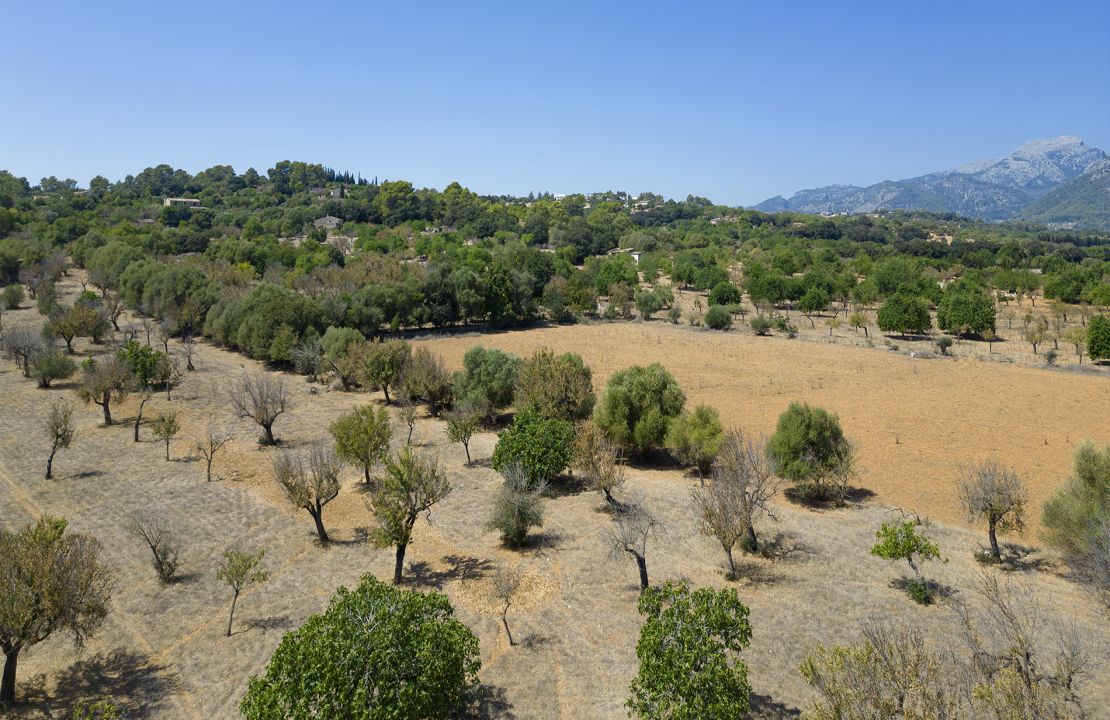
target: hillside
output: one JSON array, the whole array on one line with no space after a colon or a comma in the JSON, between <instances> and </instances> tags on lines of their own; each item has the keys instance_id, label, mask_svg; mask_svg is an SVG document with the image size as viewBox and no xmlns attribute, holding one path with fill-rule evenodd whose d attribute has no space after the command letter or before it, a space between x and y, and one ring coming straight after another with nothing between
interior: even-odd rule
<instances>
[{"instance_id":1,"label":"hillside","mask_svg":"<svg viewBox=\"0 0 1110 720\"><path fill-rule=\"evenodd\" d=\"M1093 164L1081 176L1051 192L1025 209L1021 215L1023 219L1046 224L1083 228L1110 228L1110 159L1103 159Z\"/></svg>"}]
</instances>

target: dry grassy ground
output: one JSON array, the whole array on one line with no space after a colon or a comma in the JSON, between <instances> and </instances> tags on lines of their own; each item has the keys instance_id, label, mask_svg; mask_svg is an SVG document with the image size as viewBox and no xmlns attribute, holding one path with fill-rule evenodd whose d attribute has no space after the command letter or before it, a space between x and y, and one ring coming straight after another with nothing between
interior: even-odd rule
<instances>
[{"instance_id":1,"label":"dry grassy ground","mask_svg":"<svg viewBox=\"0 0 1110 720\"><path fill-rule=\"evenodd\" d=\"M204 344L172 403L186 421L169 463L147 427L135 445L129 425L101 428L99 407L77 405L78 438L55 460L55 481L41 480L47 449L40 428L53 398L76 401L71 387L40 391L6 361L0 368L0 523L12 529L45 512L65 515L74 529L98 536L119 580L107 624L79 657L62 637L33 648L21 656L19 691L28 717L63 718L75 698L111 696L139 717L233 718L250 675L261 671L283 634L323 608L337 586L354 584L365 571L389 578L393 554L361 540L370 519L354 468L324 518L337 541L327 550L316 545L309 515L287 509L268 472L273 450L256 448L257 427L232 416L225 387L254 362ZM662 361L679 377L693 402L712 402L729 424L766 432L787 402L798 398L836 410L860 449L865 470L859 482L879 495L865 504L820 513L779 503L779 523L761 527L766 536L781 532L778 560L746 559L737 588L752 610L754 641L746 652L761 717L792 717L811 697L795 668L813 644L853 641L860 621L874 617L919 623L940 642L952 634L950 603L921 609L890 584L903 570L868 555L873 531L896 504L948 520L958 518L949 483L954 465L993 454L1017 466L1034 487L1034 507L1067 474L1074 445L1082 436L1110 442L1105 410L1110 389L1104 379L963 361L914 361L891 353L676 329L655 323L581 326L428 341L455 365L466 348L477 342L525 353L541 345L583 353L600 386L613 370L637 362ZM548 499L545 526L526 551L506 552L483 524L500 479L485 464L466 469L461 446L447 444L442 423L422 416L414 438L421 451L440 457L454 486L452 494L417 526L406 572L414 587L442 589L481 641L487 717L623 718L622 705L635 665L637 575L632 562L608 557L604 531L609 522L598 496L568 488ZM624 493L639 495L666 522L666 534L648 550L653 583L680 577L700 585L724 586L722 553L711 539L696 534L687 501L695 479L674 470L635 468ZM1052 558L1035 549L1008 576L1057 615L1067 617L1083 629L1095 657L1110 657L1106 618L1087 594L1065 578ZM335 392L288 377L297 405L275 425L278 434L293 449L322 438L331 419L368 396ZM185 541L181 583L159 587L145 550L122 530L127 518L138 509L160 513L177 527ZM230 592L213 577L220 553L227 545L264 549L271 580L241 597L234 637L223 637ZM957 525L938 525L932 532L951 562L925 570L958 594L970 595L979 566L969 557L984 535ZM490 590L492 570L501 562L525 566L527 582L508 615L518 646L509 648ZM234 432L235 440L214 463L221 480L205 483L203 464L187 458L189 442L209 426ZM1096 714L1110 712L1110 667L1098 666L1083 688ZM475 459L489 458L496 436L485 432L472 442ZM39 323L33 309L4 313L5 324ZM160 396L147 405L147 418L170 404ZM114 413L125 422L135 410L129 400Z\"/></svg>"}]
</instances>

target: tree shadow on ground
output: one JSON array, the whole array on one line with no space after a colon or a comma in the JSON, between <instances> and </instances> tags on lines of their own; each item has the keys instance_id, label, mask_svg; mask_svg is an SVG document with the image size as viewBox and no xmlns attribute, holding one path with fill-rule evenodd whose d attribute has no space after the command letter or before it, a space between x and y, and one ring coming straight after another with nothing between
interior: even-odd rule
<instances>
[{"instance_id":1,"label":"tree shadow on ground","mask_svg":"<svg viewBox=\"0 0 1110 720\"><path fill-rule=\"evenodd\" d=\"M488 560L468 556L454 555L443 556L442 561L448 565L446 569L433 569L430 563L423 561L409 562L405 577L406 584L420 586L430 586L440 591L446 583L452 580L472 580L480 578L493 569L493 564Z\"/></svg>"},{"instance_id":2,"label":"tree shadow on ground","mask_svg":"<svg viewBox=\"0 0 1110 720\"><path fill-rule=\"evenodd\" d=\"M236 635L253 630L260 630L264 632L274 630L287 630L293 628L295 623L288 615L286 615L263 618L246 619L243 624L244 629L232 634Z\"/></svg>"},{"instance_id":3,"label":"tree shadow on ground","mask_svg":"<svg viewBox=\"0 0 1110 720\"><path fill-rule=\"evenodd\" d=\"M1040 553L1039 548L1013 543L1003 543L1001 547L1002 553L1002 562L998 565L1002 570L1028 572L1050 572L1062 577L1066 575L1058 563L1052 558Z\"/></svg>"},{"instance_id":4,"label":"tree shadow on ground","mask_svg":"<svg viewBox=\"0 0 1110 720\"><path fill-rule=\"evenodd\" d=\"M26 699L23 709L34 709L47 718L60 720L70 717L70 710L79 701L109 700L121 709L121 717L142 718L157 715L168 697L179 689L180 684L167 666L155 663L145 654L129 650L117 649L106 654L102 652L75 663L60 673L52 696L48 696L42 689L42 685L25 687L23 694ZM43 682L36 677L36 683Z\"/></svg>"},{"instance_id":5,"label":"tree shadow on ground","mask_svg":"<svg viewBox=\"0 0 1110 720\"><path fill-rule=\"evenodd\" d=\"M851 487L847 488L842 499L823 499L806 496L797 486L790 486L783 491L783 496L792 503L814 511L827 511L847 508L856 505L863 504L877 495L870 489L858 487Z\"/></svg>"},{"instance_id":6,"label":"tree shadow on ground","mask_svg":"<svg viewBox=\"0 0 1110 720\"><path fill-rule=\"evenodd\" d=\"M952 586L944 584L932 579L924 579L925 585L933 599L933 603L943 600L948 600L956 594L958 590ZM908 594L908 589L914 578L903 577L890 580L889 587L900 590L902 592L907 594L907 599L911 599Z\"/></svg>"},{"instance_id":7,"label":"tree shadow on ground","mask_svg":"<svg viewBox=\"0 0 1110 720\"><path fill-rule=\"evenodd\" d=\"M558 498L572 496L592 491L586 479L580 476L560 475L548 483L547 488L544 493L544 497L551 498Z\"/></svg>"},{"instance_id":8,"label":"tree shadow on ground","mask_svg":"<svg viewBox=\"0 0 1110 720\"><path fill-rule=\"evenodd\" d=\"M773 535L760 537L758 550L756 554L767 559L777 561L801 562L809 558L816 558L821 556L821 552L817 546L803 541L797 533L786 531L776 531Z\"/></svg>"},{"instance_id":9,"label":"tree shadow on ground","mask_svg":"<svg viewBox=\"0 0 1110 720\"><path fill-rule=\"evenodd\" d=\"M750 696L750 709L746 716L750 720L786 720L802 717L799 709L774 700L771 696L758 694L753 692Z\"/></svg>"},{"instance_id":10,"label":"tree shadow on ground","mask_svg":"<svg viewBox=\"0 0 1110 720\"><path fill-rule=\"evenodd\" d=\"M86 470L67 476L67 479L74 479L76 480L94 478L103 476L104 472L100 470Z\"/></svg>"},{"instance_id":11,"label":"tree shadow on ground","mask_svg":"<svg viewBox=\"0 0 1110 720\"><path fill-rule=\"evenodd\" d=\"M777 585L788 579L786 575L767 563L761 563L740 558L735 561L736 570L734 574L725 570L724 575L729 582L744 582L754 585Z\"/></svg>"},{"instance_id":12,"label":"tree shadow on ground","mask_svg":"<svg viewBox=\"0 0 1110 720\"><path fill-rule=\"evenodd\" d=\"M513 712L513 706L507 699L506 694L503 688L486 684L482 684L472 692L471 698L463 713L459 716L460 720L515 720L516 716Z\"/></svg>"}]
</instances>

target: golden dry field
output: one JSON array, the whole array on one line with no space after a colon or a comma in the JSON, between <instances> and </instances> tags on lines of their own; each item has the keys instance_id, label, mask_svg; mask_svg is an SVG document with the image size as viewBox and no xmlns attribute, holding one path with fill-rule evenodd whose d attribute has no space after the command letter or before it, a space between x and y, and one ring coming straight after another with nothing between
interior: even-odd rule
<instances>
[{"instance_id":1,"label":"golden dry field","mask_svg":"<svg viewBox=\"0 0 1110 720\"><path fill-rule=\"evenodd\" d=\"M466 349L477 343L525 354L541 346L581 353L593 369L598 390L613 371L634 363L662 362L678 377L691 403L710 402L729 425L769 433L779 412L794 399L836 410L859 450L863 468L857 484L877 494L861 503L819 512L776 500L777 521L759 525L774 557L743 557L738 582L726 581L720 545L697 532L688 499L697 479L676 469L632 467L622 495L639 498L663 521L665 530L647 551L652 583L683 578L696 585L734 586L751 609L753 642L744 653L755 695L753 718L793 718L814 698L796 668L814 645L856 641L862 621L877 619L918 625L939 645L956 637L952 601L921 608L893 584L906 570L869 555L876 527L905 507L938 520L929 532L950 562L923 568L954 597L971 599L981 566L971 558L986 532L964 524L951 489L955 467L990 455L1015 466L1031 486L1033 519L1043 498L1069 473L1072 452L1082 437L1110 443L1110 382L1105 373L1093 376L961 359L922 360L883 350L680 328L652 322L585 325L422 339L457 368ZM147 404L146 419L172 406L185 420L168 462L146 423L139 444L131 441L132 398L112 410L120 424L102 428L99 407L80 404L72 382L41 391L10 362L0 363L0 525L15 529L43 513L65 515L74 530L97 536L117 580L112 613L81 654L62 636L23 651L19 668L20 717L62 719L77 699L112 698L133 718L234 718L249 677L262 671L283 634L323 609L338 586L355 584L364 572L390 578L393 554L364 540L371 519L357 469L348 468L340 496L324 510L324 519L335 543L319 546L308 514L289 509L270 473L273 450L256 447L257 426L233 416L226 389L245 370L262 370L261 364L208 344L198 344L195 364L169 402L160 394ZM480 640L484 697L475 718L620 718L636 663L638 582L633 562L610 554L605 534L611 522L600 497L567 484L545 499L545 522L524 550L507 551L484 525L501 479L487 464L497 436L486 431L471 441L476 467L465 467L462 446L447 443L444 422L421 414L413 440L419 452L440 458L453 492L417 525L405 572L410 588L443 591ZM1051 554L1039 549L1035 526L1006 551L1021 558L1007 570L989 569L1044 606L1047 615L1076 624L1094 658L1110 658L1106 613ZM325 440L329 422L354 405L381 401L380 394L345 393L286 374L295 405L274 427L287 449ZM123 527L140 509L169 520L184 541L180 582L160 586L145 550ZM240 597L233 637L224 637L230 591L214 577L221 552L229 546L265 550L270 579ZM53 481L41 479L48 448L41 428L54 399L74 403L78 434L71 448L58 453ZM492 592L492 574L500 564L523 567L526 579L507 616L518 645L510 648ZM216 460L211 484L189 448L207 427L227 430L235 439ZM1110 714L1110 667L1102 661L1079 688L1095 718ZM38 325L42 320L30 306L3 315L5 325ZM400 421L394 423L394 448L405 442ZM68 301L81 289L71 278L64 286ZM80 341L79 356L104 351Z\"/></svg>"}]
</instances>

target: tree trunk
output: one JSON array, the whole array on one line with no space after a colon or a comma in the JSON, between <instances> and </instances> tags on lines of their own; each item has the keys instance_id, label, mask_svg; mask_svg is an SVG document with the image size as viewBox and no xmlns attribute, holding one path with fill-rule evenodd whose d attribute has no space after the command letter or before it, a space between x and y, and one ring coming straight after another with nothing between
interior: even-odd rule
<instances>
[{"instance_id":1,"label":"tree trunk","mask_svg":"<svg viewBox=\"0 0 1110 720\"><path fill-rule=\"evenodd\" d=\"M170 439L166 437L165 442L165 457L166 461L170 461Z\"/></svg>"},{"instance_id":2,"label":"tree trunk","mask_svg":"<svg viewBox=\"0 0 1110 720\"><path fill-rule=\"evenodd\" d=\"M272 422L270 423L262 423L261 426L263 427L265 434L265 440L264 444L271 445L276 445L276 441L272 429Z\"/></svg>"},{"instance_id":3,"label":"tree trunk","mask_svg":"<svg viewBox=\"0 0 1110 720\"><path fill-rule=\"evenodd\" d=\"M231 637L232 633L232 624L238 596L238 591L233 596L233 600L230 609L229 617L226 634L227 637Z\"/></svg>"},{"instance_id":4,"label":"tree trunk","mask_svg":"<svg viewBox=\"0 0 1110 720\"><path fill-rule=\"evenodd\" d=\"M411 445L411 439L414 428L414 426L413 425L409 425L407 438L406 441L406 445Z\"/></svg>"},{"instance_id":5,"label":"tree trunk","mask_svg":"<svg viewBox=\"0 0 1110 720\"><path fill-rule=\"evenodd\" d=\"M211 475L212 455L209 455L206 460L206 472L207 482L211 482Z\"/></svg>"},{"instance_id":6,"label":"tree trunk","mask_svg":"<svg viewBox=\"0 0 1110 720\"><path fill-rule=\"evenodd\" d=\"M863 327L865 334L865 338L868 337L869 337L868 329L866 325L863 326Z\"/></svg>"},{"instance_id":7,"label":"tree trunk","mask_svg":"<svg viewBox=\"0 0 1110 720\"><path fill-rule=\"evenodd\" d=\"M467 459L467 465L468 467L472 466L472 462L471 457L469 452L468 441L463 443Z\"/></svg>"},{"instance_id":8,"label":"tree trunk","mask_svg":"<svg viewBox=\"0 0 1110 720\"><path fill-rule=\"evenodd\" d=\"M404 558L407 547L407 543L401 543L396 546L395 559L395 564L393 584L398 585L402 583L402 573Z\"/></svg>"},{"instance_id":9,"label":"tree trunk","mask_svg":"<svg viewBox=\"0 0 1110 720\"><path fill-rule=\"evenodd\" d=\"M137 415L134 422L133 442L139 442L139 429L145 404L149 398L143 398L140 403Z\"/></svg>"},{"instance_id":10,"label":"tree trunk","mask_svg":"<svg viewBox=\"0 0 1110 720\"><path fill-rule=\"evenodd\" d=\"M101 404L103 412L104 425L109 426L113 425L113 421L110 410L110 397L106 396Z\"/></svg>"},{"instance_id":11,"label":"tree trunk","mask_svg":"<svg viewBox=\"0 0 1110 720\"><path fill-rule=\"evenodd\" d=\"M754 529L754 526L749 523L747 531L746 548L747 551L753 554L757 552L759 548L757 535Z\"/></svg>"},{"instance_id":12,"label":"tree trunk","mask_svg":"<svg viewBox=\"0 0 1110 720\"><path fill-rule=\"evenodd\" d=\"M641 590L648 589L649 584L646 561L645 557L638 554L635 557L639 571Z\"/></svg>"},{"instance_id":13,"label":"tree trunk","mask_svg":"<svg viewBox=\"0 0 1110 720\"><path fill-rule=\"evenodd\" d=\"M52 479L52 462L56 452L57 448L56 442L52 447L51 453L50 453L46 467L45 474L45 479Z\"/></svg>"},{"instance_id":14,"label":"tree trunk","mask_svg":"<svg viewBox=\"0 0 1110 720\"><path fill-rule=\"evenodd\" d=\"M385 402L387 405L391 404L391 401L387 384L383 383L382 386Z\"/></svg>"},{"instance_id":15,"label":"tree trunk","mask_svg":"<svg viewBox=\"0 0 1110 720\"><path fill-rule=\"evenodd\" d=\"M370 466L368 463L363 465L364 473L364 481L366 486L369 486L371 484L370 471Z\"/></svg>"},{"instance_id":16,"label":"tree trunk","mask_svg":"<svg viewBox=\"0 0 1110 720\"><path fill-rule=\"evenodd\" d=\"M1001 556L996 534L996 523L990 520L988 533L991 547L992 557L996 563L1001 563Z\"/></svg>"},{"instance_id":17,"label":"tree trunk","mask_svg":"<svg viewBox=\"0 0 1110 720\"><path fill-rule=\"evenodd\" d=\"M322 522L322 508L317 503L317 507L314 509L310 507L308 510L313 518L320 542L326 544L330 541L329 537Z\"/></svg>"},{"instance_id":18,"label":"tree trunk","mask_svg":"<svg viewBox=\"0 0 1110 720\"><path fill-rule=\"evenodd\" d=\"M64 338L66 344L67 354L73 354L73 350L72 345L73 337Z\"/></svg>"},{"instance_id":19,"label":"tree trunk","mask_svg":"<svg viewBox=\"0 0 1110 720\"><path fill-rule=\"evenodd\" d=\"M0 709L4 709L11 708L15 703L15 687L18 656L21 648L17 647L9 652L5 652L5 661L2 679L0 682Z\"/></svg>"},{"instance_id":20,"label":"tree trunk","mask_svg":"<svg viewBox=\"0 0 1110 720\"><path fill-rule=\"evenodd\" d=\"M506 614L504 612L502 615L502 622L509 640L510 646L515 646L515 642L512 635L507 622Z\"/></svg>"},{"instance_id":21,"label":"tree trunk","mask_svg":"<svg viewBox=\"0 0 1110 720\"><path fill-rule=\"evenodd\" d=\"M729 571L728 575L729 579L735 579L737 576L733 554L732 547L724 548L728 564Z\"/></svg>"}]
</instances>

